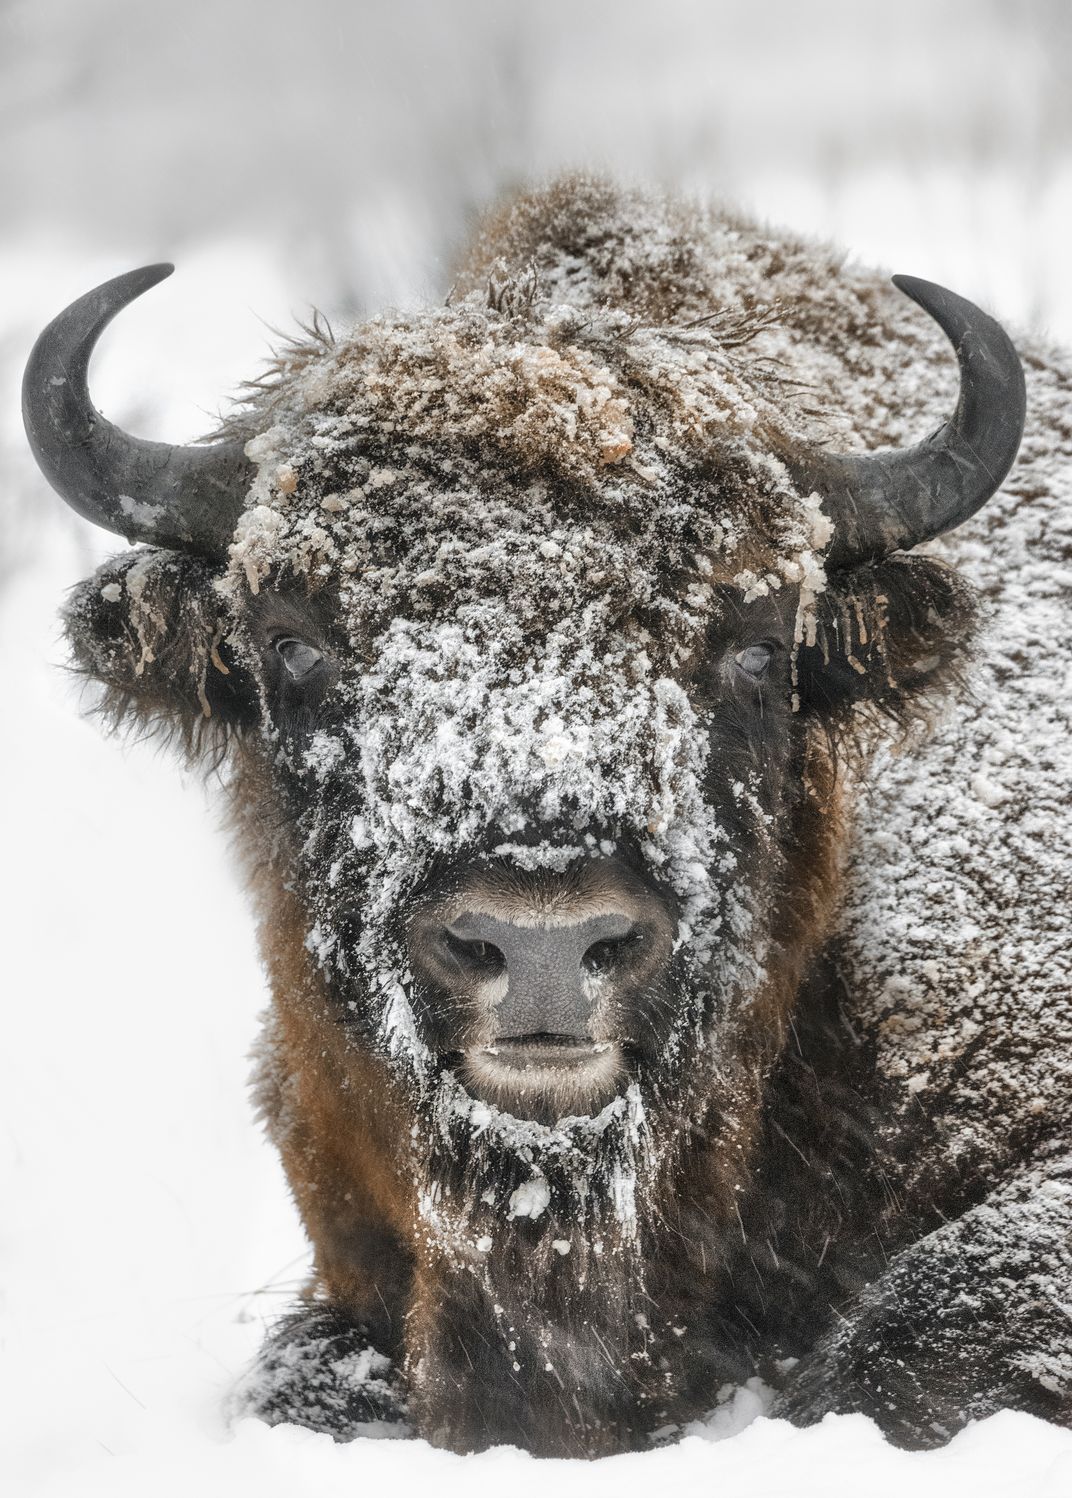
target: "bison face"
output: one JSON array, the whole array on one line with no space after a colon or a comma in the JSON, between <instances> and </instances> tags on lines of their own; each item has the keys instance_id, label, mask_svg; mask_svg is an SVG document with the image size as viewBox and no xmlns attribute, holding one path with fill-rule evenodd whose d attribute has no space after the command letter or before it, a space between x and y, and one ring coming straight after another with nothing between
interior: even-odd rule
<instances>
[{"instance_id":1,"label":"bison face","mask_svg":"<svg viewBox=\"0 0 1072 1498\"><path fill-rule=\"evenodd\" d=\"M36 346L24 384L27 427L43 469L78 510L151 547L126 554L78 591L67 618L77 662L103 685L113 713L178 729L189 747L230 756L248 838L277 895L266 911L270 942L286 904L286 939L316 969L333 1036L331 1077L353 1087L346 1057L373 1056L417 1112L410 1140L426 1215L439 1235L456 1233L458 1203L536 1217L548 1201L597 1203L627 1225L637 1190L699 1131L727 1161L738 1159L803 966L821 938L834 875L838 745L863 745L874 707L901 717L956 664L971 622L968 591L934 561L894 554L960 522L992 493L1013 459L1023 420L1023 377L1008 338L970 304L926 283L901 283L955 339L964 387L954 418L926 444L897 453L842 458L810 448L778 374L747 345L766 324L742 314L652 328L625 309L555 304L524 278L411 318L377 319L338 345L324 338L294 352L230 441L187 452L125 438L93 411L84 383L94 339L117 309L161 275L159 268L109 282L60 316Z\"/></svg>"},{"instance_id":2,"label":"bison face","mask_svg":"<svg viewBox=\"0 0 1072 1498\"><path fill-rule=\"evenodd\" d=\"M394 1058L427 1093L444 1079L500 1112L550 1125L562 1117L596 1114L640 1082L644 1094L672 1072L679 1088L690 1057L710 1043L726 1063L740 999L762 981L771 911L779 902L800 787L805 735L794 706L790 663L797 590L742 606L734 590L709 588L705 624L675 676L636 622L620 621L613 635L577 640L570 625L533 633L506 597L486 597L461 622L453 611L391 622L375 640L345 638L336 595L261 590L244 605L245 652L258 694L259 817L265 826L291 828L284 875L302 891L309 946L330 976L341 1020L355 1039Z\"/></svg>"}]
</instances>

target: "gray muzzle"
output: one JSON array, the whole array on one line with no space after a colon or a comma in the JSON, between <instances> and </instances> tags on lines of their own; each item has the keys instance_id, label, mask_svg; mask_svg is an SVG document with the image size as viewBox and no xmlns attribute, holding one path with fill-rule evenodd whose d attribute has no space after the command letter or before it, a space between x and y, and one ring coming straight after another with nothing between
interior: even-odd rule
<instances>
[{"instance_id":1,"label":"gray muzzle","mask_svg":"<svg viewBox=\"0 0 1072 1498\"><path fill-rule=\"evenodd\" d=\"M496 948L503 958L507 990L495 1008L496 1039L543 1035L591 1038L591 1020L597 1003L602 955L630 936L636 924L624 914L605 914L576 924L547 926L519 925L482 913L463 913L448 927L452 935L463 941L483 941Z\"/></svg>"}]
</instances>

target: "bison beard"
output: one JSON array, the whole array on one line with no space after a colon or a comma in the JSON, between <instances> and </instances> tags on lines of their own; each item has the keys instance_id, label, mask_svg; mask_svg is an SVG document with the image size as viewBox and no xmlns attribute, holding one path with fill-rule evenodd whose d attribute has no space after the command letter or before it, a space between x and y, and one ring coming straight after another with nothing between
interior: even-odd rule
<instances>
[{"instance_id":1,"label":"bison beard","mask_svg":"<svg viewBox=\"0 0 1072 1498\"><path fill-rule=\"evenodd\" d=\"M283 354L213 447L188 451L126 440L91 409L84 367L102 323L164 273L158 266L99 288L43 335L26 377L27 426L43 469L74 507L147 546L117 558L77 591L66 617L74 654L116 721L176 733L192 756L226 766L239 836L257 896L272 999L255 1091L316 1253L306 1304L272 1334L235 1407L346 1436L409 1430L463 1452L510 1440L541 1454L598 1455L643 1445L709 1409L720 1387L762 1372L793 1419L863 1408L904 1445L936 1444L970 1417L1009 1405L1068 1420L1072 1385L1060 1308L1070 1297L1066 993L1048 997L1044 1046L998 1001L983 1027L962 1005L1000 980L1000 930L988 952L977 927L900 980L943 890L927 890L902 911L856 861L904 865L900 819L868 824L862 785L891 729L919 747L922 725L959 687L978 631L977 592L942 560L905 551L970 518L1008 471L1024 417L1021 368L1000 329L948 292L901 280L953 338L964 375L958 414L925 444L903 447L947 408L948 346L873 277L844 270L828 252L736 222L574 178L512 204L479 233L447 307L375 319L336 343L322 326ZM526 986L520 974L567 929L574 1011L530 993L522 1033L495 1027ZM975 816L931 806L932 856L987 860ZM926 786L958 787L973 748L967 718L926 771ZM1055 515L1009 587L1018 604L1064 535ZM518 1044L556 1079L525 1092L501 1050ZM1039 429L1031 429L1022 496L1043 504ZM590 966L585 921L626 944ZM1032 376L1069 392L1059 365L1037 356ZM1059 880L1032 896L1060 926ZM850 804L864 801L864 833L852 834ZM951 986L965 943L976 966ZM1036 988L1064 969L1057 949Z\"/></svg>"}]
</instances>

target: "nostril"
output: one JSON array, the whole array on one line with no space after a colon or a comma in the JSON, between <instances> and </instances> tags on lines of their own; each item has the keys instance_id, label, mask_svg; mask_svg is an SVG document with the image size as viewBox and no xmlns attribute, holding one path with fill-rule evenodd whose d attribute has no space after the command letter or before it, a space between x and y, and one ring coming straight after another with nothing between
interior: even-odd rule
<instances>
[{"instance_id":1,"label":"nostril","mask_svg":"<svg viewBox=\"0 0 1072 1498\"><path fill-rule=\"evenodd\" d=\"M582 958L582 966L586 972L595 975L607 973L624 965L641 941L640 927L631 924L628 929L622 932L601 937L587 947Z\"/></svg>"},{"instance_id":2,"label":"nostril","mask_svg":"<svg viewBox=\"0 0 1072 1498\"><path fill-rule=\"evenodd\" d=\"M443 944L446 950L460 965L486 973L501 971L505 966L505 958L501 950L492 943L482 939L463 936L448 927L444 927L442 934Z\"/></svg>"}]
</instances>

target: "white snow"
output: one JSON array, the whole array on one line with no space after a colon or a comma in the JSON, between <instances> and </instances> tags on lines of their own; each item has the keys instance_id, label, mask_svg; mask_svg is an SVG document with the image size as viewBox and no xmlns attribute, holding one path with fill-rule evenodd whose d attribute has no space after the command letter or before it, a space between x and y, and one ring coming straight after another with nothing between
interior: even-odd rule
<instances>
[{"instance_id":1,"label":"white snow","mask_svg":"<svg viewBox=\"0 0 1072 1498\"><path fill-rule=\"evenodd\" d=\"M358 1441L347 1447L294 1427L223 1426L223 1393L302 1281L308 1257L275 1159L252 1123L243 1085L263 992L247 910L200 787L147 747L120 749L75 716L75 687L60 673L55 613L64 591L116 546L52 503L25 450L18 420L17 378L33 335L64 302L163 244L181 246L180 275L125 315L96 358L93 385L102 409L140 434L189 440L211 423L204 414L259 363L265 334L250 309L279 326L308 296L341 297L351 264L311 231L311 209L337 187L341 163L378 158L355 125L329 150L324 120L331 93L310 85L333 52L351 98L363 104L385 61L363 34L325 50L323 24L343 25L343 12L314 3L304 28L288 28L287 69L279 70L281 12L262 30L263 7L198 2L137 27L130 4L108 8L126 41L119 49L96 8L70 9L71 38L57 44L58 6L17 7L5 40L40 43L35 66L10 84L20 149L5 126L4 201L12 211L0 257L0 286L18 289L0 324L0 460L5 474L0 612L6 710L1 746L5 1027L0 1053L0 1278L0 1481L20 1498L253 1494L263 1498L423 1489L450 1498L505 1485L519 1498L555 1491L610 1498L633 1491L868 1498L1065 1497L1072 1491L1072 1434L1015 1413L996 1415L922 1457L893 1450L863 1417L832 1417L807 1432L764 1418L762 1390L740 1389L682 1441L652 1454L547 1466L505 1448L461 1459L416 1442ZM1072 165L1045 77L1067 50L1040 46L1033 7L1011 7L989 39L974 29L978 8L952 6L936 46L920 45L922 6L894 26L887 11L853 12L867 68L847 31L834 48L816 48L806 8L735 8L731 35L755 48L786 27L785 45L754 68L688 5L652 29L649 7L545 6L519 55L527 108L508 144L477 115L460 149L474 28L446 20L424 39L455 63L457 133L438 131L413 101L425 86L402 88L383 183L354 179L338 218L350 239L361 296L407 296L432 273L445 202L484 198L501 164L557 165L567 150L723 187L782 222L835 235L863 256L931 274L1018 317L1072 333L1067 251ZM199 155L222 163L211 193L192 189L181 213L161 207L189 172L192 111L167 95L184 69L209 72ZM283 213L279 174L220 140L255 142L267 129L305 208ZM204 238L206 223L243 223L243 180L266 203L260 242ZM286 101L256 118L235 65L237 43L259 55L251 87L274 77ZM99 161L135 159L134 176L160 192L131 193L127 172L86 171L76 140L88 97L94 129L83 134ZM972 782L982 816L1014 772L994 760ZM389 79L412 69L412 7L402 7ZM433 147L475 159L463 194ZM973 155L994 110L1001 151L983 167ZM74 65L103 44L128 76ZM33 215L70 203L63 233L48 233ZM1044 806L1021 819L1023 836L1044 832L1052 813ZM61 190L41 162L70 160ZM583 29L585 45L561 46L564 24ZM265 238L263 225L286 219L289 240ZM139 114L113 108L129 83ZM606 62L602 96L592 101L597 58ZM950 72L949 43L971 41ZM194 239L182 240L190 213L202 214ZM108 226L78 237L95 211ZM162 67L143 65L147 35ZM217 22L226 45L205 48ZM1068 670L1052 691L1072 695ZM409 193L395 180L409 161Z\"/></svg>"},{"instance_id":2,"label":"white snow","mask_svg":"<svg viewBox=\"0 0 1072 1498\"><path fill-rule=\"evenodd\" d=\"M550 1199L550 1189L544 1176L535 1176L517 1189L510 1195L508 1217L524 1217L532 1219L538 1218L548 1206Z\"/></svg>"}]
</instances>

